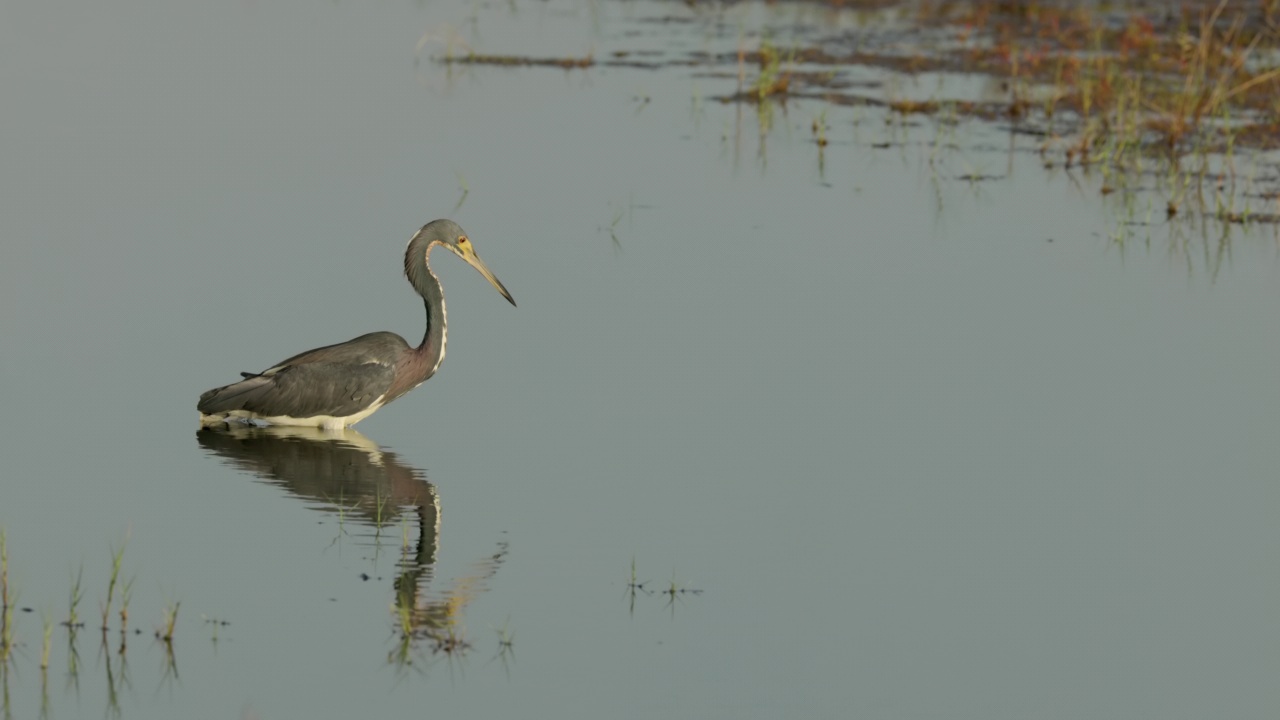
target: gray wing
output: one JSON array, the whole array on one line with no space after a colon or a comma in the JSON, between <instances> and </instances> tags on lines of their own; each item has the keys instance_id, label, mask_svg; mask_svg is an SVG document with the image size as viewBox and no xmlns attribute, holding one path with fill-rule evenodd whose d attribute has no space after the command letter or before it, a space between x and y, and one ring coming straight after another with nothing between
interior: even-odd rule
<instances>
[{"instance_id":1,"label":"gray wing","mask_svg":"<svg viewBox=\"0 0 1280 720\"><path fill-rule=\"evenodd\" d=\"M394 378L394 367L375 362L357 364L325 362L309 362L302 364L283 366L268 374L250 376L241 381L202 393L197 407L200 412L208 415L243 410L263 416L286 416L302 418L324 415L343 417L355 414L365 409L386 392Z\"/></svg>"},{"instance_id":2,"label":"gray wing","mask_svg":"<svg viewBox=\"0 0 1280 720\"><path fill-rule=\"evenodd\" d=\"M263 371L260 375L270 375L292 366L314 363L330 363L352 366L374 363L392 365L410 348L403 338L391 332L382 331L367 334L342 343L317 348L303 352L286 359ZM256 374L242 372L241 375L247 378Z\"/></svg>"}]
</instances>

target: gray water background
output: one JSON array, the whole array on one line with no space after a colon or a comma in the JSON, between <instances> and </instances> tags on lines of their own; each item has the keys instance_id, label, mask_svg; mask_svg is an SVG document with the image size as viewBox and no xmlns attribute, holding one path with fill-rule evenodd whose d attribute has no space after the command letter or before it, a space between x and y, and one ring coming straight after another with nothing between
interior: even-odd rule
<instances>
[{"instance_id":1,"label":"gray water background","mask_svg":"<svg viewBox=\"0 0 1280 720\"><path fill-rule=\"evenodd\" d=\"M698 69L445 67L431 60L457 47L548 57L608 57L612 51L730 52L762 26L863 20L794 6L693 9L674 3L515 2L510 4L12 3L0 10L0 87L5 91L0 195L0 515L20 607L5 700L12 717L162 717L640 717L1255 718L1280 709L1280 484L1277 240L1266 228L1218 240L1114 242L1122 222L1092 180L1047 173L999 127L963 122L943 177L928 161L935 127L887 123L878 110L790 103L761 143L754 108L717 102L737 81ZM362 433L433 483L440 505L439 548L426 594L446 595L483 574L460 620L472 649L451 656L415 644L412 666L389 661L397 646L393 582L406 519L376 533L367 520L238 468L196 442L196 395L304 349L387 328L417 342L423 311L399 273L404 243L424 221L453 216L520 304L515 310L455 258L435 259L449 299L449 356L434 380L360 424ZM123 572L135 579L125 687L114 640L100 650L96 625L112 548L128 536ZM64 619L71 577L83 563L85 593L74 677L66 629L55 627L47 683L38 671L43 615ZM153 633L171 603L181 602L172 669ZM831 140L820 167L809 126L823 113ZM1004 177L984 184L954 180L965 169Z\"/></svg>"}]
</instances>

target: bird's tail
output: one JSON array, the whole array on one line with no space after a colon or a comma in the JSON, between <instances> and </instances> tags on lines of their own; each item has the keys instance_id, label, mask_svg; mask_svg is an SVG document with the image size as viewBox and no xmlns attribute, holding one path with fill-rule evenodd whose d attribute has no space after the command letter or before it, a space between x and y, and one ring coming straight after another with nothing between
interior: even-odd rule
<instances>
[{"instance_id":1,"label":"bird's tail","mask_svg":"<svg viewBox=\"0 0 1280 720\"><path fill-rule=\"evenodd\" d=\"M241 381L207 391L202 394L198 402L197 409L203 414L209 415L243 409L247 401L251 400L256 394L271 383L271 378L259 375L253 375Z\"/></svg>"}]
</instances>

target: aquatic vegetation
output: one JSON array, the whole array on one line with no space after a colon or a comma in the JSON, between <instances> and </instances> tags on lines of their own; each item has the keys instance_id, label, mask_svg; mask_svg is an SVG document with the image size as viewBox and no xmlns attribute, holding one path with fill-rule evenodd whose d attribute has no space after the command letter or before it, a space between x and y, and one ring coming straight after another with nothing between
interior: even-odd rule
<instances>
[{"instance_id":1,"label":"aquatic vegetation","mask_svg":"<svg viewBox=\"0 0 1280 720\"><path fill-rule=\"evenodd\" d=\"M790 71L783 71L781 54L767 37L762 41L755 58L759 65L759 72L755 80L751 85L749 91L756 98L757 102L763 102L771 97L785 95L789 89L792 75ZM745 59L745 55L740 54L740 62Z\"/></svg>"},{"instance_id":2,"label":"aquatic vegetation","mask_svg":"<svg viewBox=\"0 0 1280 720\"><path fill-rule=\"evenodd\" d=\"M119 578L120 571L123 560L123 553L128 540L128 533L118 549L113 546L111 550L111 567L106 598L101 607L102 624L101 628L104 634L108 628L109 617ZM127 618L127 609L124 614Z\"/></svg>"},{"instance_id":3,"label":"aquatic vegetation","mask_svg":"<svg viewBox=\"0 0 1280 720\"><path fill-rule=\"evenodd\" d=\"M659 590L652 589L650 580L639 581L636 569L636 562L633 556L630 568L630 578L626 585L626 593L629 600L629 613L634 615L637 596L644 596L661 595L667 598L667 606L674 614L674 605L677 600L686 596L702 595L703 589L694 588L677 581L675 571L673 570L671 579L667 585Z\"/></svg>"},{"instance_id":4,"label":"aquatic vegetation","mask_svg":"<svg viewBox=\"0 0 1280 720\"><path fill-rule=\"evenodd\" d=\"M937 116L946 111L968 118L1005 123L1018 135L1037 137L1045 168L1065 167L1098 172L1101 195L1139 191L1153 172L1168 178L1167 218L1191 211L1226 223L1273 222L1276 214L1238 209L1250 195L1274 201L1279 194L1274 173L1258 173L1262 154L1280 147L1280 35L1275 29L1280 13L1276 3L1232 4L1225 1L1181 3L1176 8L1138 0L1103 5L1047 2L1003 3L980 0L973 2L921 2L897 4L918 24L906 53L900 46L862 49L842 56L830 49L839 45L827 41L798 52L800 62L840 66L867 65L905 74L934 73L955 78L986 76L993 80L988 97L876 98L866 93L844 92L828 83L804 85L807 76L797 75L799 95L822 93L828 101L882 104L894 113ZM939 93L955 93L945 81ZM1238 184L1242 170L1250 179Z\"/></svg>"},{"instance_id":5,"label":"aquatic vegetation","mask_svg":"<svg viewBox=\"0 0 1280 720\"><path fill-rule=\"evenodd\" d=\"M828 132L845 121L826 117L828 107L871 108L889 113L886 126L900 133L892 138L863 140L871 149L901 148L907 141L907 117L929 117L952 132L961 121L977 121L1005 130L1038 153L1045 171L1072 170L1091 178L1093 190L1116 200L1122 213L1134 194L1163 213L1164 221L1205 219L1227 225L1280 224L1280 173L1274 152L1280 147L1280 2L1231 3L1226 0L1189 0L1173 6L1146 0L1105 3L893 0L865 3L825 0L810 4L769 4L763 18L748 26L745 17L753 4L692 2L651 21L700 23L707 38L722 41L721 47L668 53L645 48L612 49L596 55L543 57L480 52L453 37L437 62L448 66L555 67L584 70L600 67L647 69L694 68L694 77L724 82L726 91L707 95L721 103L754 106L759 137L757 160L766 166L766 140L790 103L822 102L823 119L812 124L820 180L826 177ZM934 142L927 159L936 179L991 180L992 174L970 172L937 176L938 166L957 143ZM742 115L731 130L736 165ZM932 95L920 96L919 79L938 83ZM832 16L857 19L855 23L829 22ZM881 74L868 80L868 69Z\"/></svg>"},{"instance_id":6,"label":"aquatic vegetation","mask_svg":"<svg viewBox=\"0 0 1280 720\"><path fill-rule=\"evenodd\" d=\"M163 610L163 619L161 624L156 631L156 637L167 644L171 644L174 636L174 632L181 603L175 602L167 603Z\"/></svg>"},{"instance_id":7,"label":"aquatic vegetation","mask_svg":"<svg viewBox=\"0 0 1280 720\"><path fill-rule=\"evenodd\" d=\"M13 648L13 631L14 619L12 614L16 599L12 593L9 582L9 570L7 540L4 530L0 530L0 666L6 666Z\"/></svg>"},{"instance_id":8,"label":"aquatic vegetation","mask_svg":"<svg viewBox=\"0 0 1280 720\"><path fill-rule=\"evenodd\" d=\"M121 649L125 647L125 639L127 634L129 615L129 606L132 595L133 586L135 578L131 578L123 584L121 595L121 604L119 612L120 624Z\"/></svg>"},{"instance_id":9,"label":"aquatic vegetation","mask_svg":"<svg viewBox=\"0 0 1280 720\"><path fill-rule=\"evenodd\" d=\"M67 618L62 624L74 632L75 629L83 627L83 623L80 619L78 611L79 604L83 598L82 582L83 574L83 564L81 564L72 578L68 599L68 613Z\"/></svg>"},{"instance_id":10,"label":"aquatic vegetation","mask_svg":"<svg viewBox=\"0 0 1280 720\"><path fill-rule=\"evenodd\" d=\"M128 630L135 578L124 579L124 552L128 534L120 544L108 546L110 561L106 571L107 592L101 603L102 633L94 670L104 672L106 684L106 714L117 718L122 714L119 702L120 690L130 688L127 638L129 634L141 634L141 630ZM85 568L83 562L71 573L66 608L62 621L51 609L42 610L37 652L28 654L39 670L41 717L52 715L48 670L58 652L65 652L65 693L78 697L83 666L80 659L81 635L85 622L80 609L85 593ZM24 642L15 623L15 609L24 613L35 612L32 607L18 607L10 570L9 548L5 531L0 527L0 674L6 675L25 654L13 650L36 646L33 641ZM171 602L164 607L161 625L156 627L155 638L163 653L163 679L176 679L177 673L174 639L178 625L179 602ZM119 644L114 650L109 647L108 638L113 617L119 617ZM55 634L60 627L66 629L65 646L61 651L54 646ZM215 620L214 643L217 638L217 628L229 625L225 620ZM0 717L8 717L8 696L0 709Z\"/></svg>"},{"instance_id":11,"label":"aquatic vegetation","mask_svg":"<svg viewBox=\"0 0 1280 720\"><path fill-rule=\"evenodd\" d=\"M51 648L51 643L54 624L50 615L46 612L43 617L43 622L42 645L40 661L40 667L42 671L47 670L49 663L49 659Z\"/></svg>"}]
</instances>

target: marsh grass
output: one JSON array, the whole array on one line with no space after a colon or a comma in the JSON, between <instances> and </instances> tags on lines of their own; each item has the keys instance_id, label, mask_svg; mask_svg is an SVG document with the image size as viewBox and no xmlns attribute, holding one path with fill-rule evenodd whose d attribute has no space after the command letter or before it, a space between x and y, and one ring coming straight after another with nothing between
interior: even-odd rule
<instances>
[{"instance_id":1,"label":"marsh grass","mask_svg":"<svg viewBox=\"0 0 1280 720\"><path fill-rule=\"evenodd\" d=\"M125 646L125 639L127 635L130 602L132 598L133 587L136 577L132 577L123 584L121 591L121 603L119 612L120 624L121 645L122 651Z\"/></svg>"},{"instance_id":2,"label":"marsh grass","mask_svg":"<svg viewBox=\"0 0 1280 720\"><path fill-rule=\"evenodd\" d=\"M103 666L105 675L107 696L106 701L106 716L110 718L122 718L122 712L119 698L121 689L128 687L127 672L127 663L123 655L118 660L118 665L110 653L106 653L103 659Z\"/></svg>"},{"instance_id":3,"label":"marsh grass","mask_svg":"<svg viewBox=\"0 0 1280 720\"><path fill-rule=\"evenodd\" d=\"M737 90L720 101L756 105L764 158L764 136L775 123L774 112L793 97L852 107L877 106L886 109L886 128L904 130L909 115L994 122L1023 137L1037 137L1044 169L1066 168L1097 177L1096 191L1108 197L1165 188L1155 204L1163 208L1166 221L1199 219L1242 225L1280 222L1280 181L1261 152L1280 150L1280 2L1241 3L1224 0L1188 0L1175 4L1138 0L1103 3L904 0L883 3L912 26L892 33L893 42L878 41L872 28L856 43L828 34L803 34L803 43L784 53L773 36L783 30L764 30L753 51L741 27L736 55ZM986 77L998 92L956 97L948 80L940 80L936 97L880 97L835 81L845 68L873 67L911 77L927 72L950 76ZM816 122L812 133L821 150L825 136ZM929 161L936 164L944 146L934 144ZM871 147L900 147L901 137ZM835 8L847 7L841 0L822 0ZM1252 181L1232 182L1247 175Z\"/></svg>"},{"instance_id":4,"label":"marsh grass","mask_svg":"<svg viewBox=\"0 0 1280 720\"><path fill-rule=\"evenodd\" d=\"M900 131L907 115L977 119L1010 128L1011 134L1037 137L1044 169L1066 168L1097 176L1096 192L1122 199L1130 192L1150 191L1149 177L1162 175L1164 221L1208 219L1222 224L1280 223L1280 179L1257 180L1269 186L1249 199L1231 196L1247 182L1219 195L1217 179L1202 174L1210 159L1227 158L1222 173L1259 176L1257 151L1280 150L1280 1L1246 2L1223 0L1182 0L1177 3L1136 0L1080 4L1061 0L881 0L865 12L852 5L866 29L846 32L811 23L804 27L779 11L758 30L737 19L737 47L724 53L698 53L692 60L712 77L731 78L736 63L736 90L713 99L755 108L759 133L758 161L766 165L766 138L791 99L820 100L829 105L884 108ZM597 60L593 54L541 57L480 53L452 32L423 35L414 54L420 56L429 42L445 42L442 65L550 66L568 70L620 66L654 69L690 66L690 56L636 62L630 50L612 52ZM1001 92L947 98L948 81L941 81L937 98L885 98L847 81L847 68L872 67L914 78L924 73L990 79ZM721 5L691 1L686 4L723 34L726 16ZM826 175L826 124L813 124L821 179ZM817 0L834 12L848 12L852 6L845 0ZM742 112L730 132L736 164ZM695 123L701 112L701 92L695 91L692 104ZM891 32L879 33L875 23L893 17ZM945 146L935 145L929 160L935 163ZM893 147L893 140L870 147Z\"/></svg>"},{"instance_id":5,"label":"marsh grass","mask_svg":"<svg viewBox=\"0 0 1280 720\"><path fill-rule=\"evenodd\" d=\"M1105 7L1059 3L918 3L918 17L925 25L950 27L965 40L964 48L932 58L926 67L986 73L1005 78L1015 87L1044 88L1038 113L1046 120L1065 114L1076 119L1076 152L1088 151L1093 143L1113 134L1143 146L1185 150L1211 144L1219 148L1240 132L1240 123L1221 123L1223 117L1237 116L1248 127L1273 131L1278 121L1276 91L1280 84L1280 68L1269 66L1279 45L1274 8L1220 3L1186 3L1174 9L1140 2L1118 3ZM1004 112L1013 118L1030 110L1025 93L1014 92Z\"/></svg>"},{"instance_id":6,"label":"marsh grass","mask_svg":"<svg viewBox=\"0 0 1280 720\"><path fill-rule=\"evenodd\" d=\"M9 564L6 532L0 528L0 672L5 672L14 646L14 623L13 610L16 603L16 598L10 586L9 579Z\"/></svg>"},{"instance_id":7,"label":"marsh grass","mask_svg":"<svg viewBox=\"0 0 1280 720\"><path fill-rule=\"evenodd\" d=\"M46 611L43 615L43 625L42 640L40 662L40 668L43 672L48 669L51 651L53 628L54 630L54 622L52 616Z\"/></svg>"},{"instance_id":8,"label":"marsh grass","mask_svg":"<svg viewBox=\"0 0 1280 720\"><path fill-rule=\"evenodd\" d=\"M442 627L430 629L425 636L431 641L431 650L433 654L442 654L451 656L463 654L471 649L472 645L466 638L464 628L454 623L448 623Z\"/></svg>"},{"instance_id":9,"label":"marsh grass","mask_svg":"<svg viewBox=\"0 0 1280 720\"><path fill-rule=\"evenodd\" d=\"M51 716L50 700L50 696L48 688L48 673L47 668L41 668L40 673L40 690L41 698L39 716L41 720L45 720Z\"/></svg>"},{"instance_id":10,"label":"marsh grass","mask_svg":"<svg viewBox=\"0 0 1280 720\"><path fill-rule=\"evenodd\" d=\"M638 595L650 595L654 592L648 587L649 581L641 581L638 579L636 559L633 557L631 561L629 579L626 585L626 595L629 600L629 613L634 615L636 600Z\"/></svg>"},{"instance_id":11,"label":"marsh grass","mask_svg":"<svg viewBox=\"0 0 1280 720\"><path fill-rule=\"evenodd\" d=\"M508 616L502 627L496 629L498 636L498 645L502 654L513 654L514 640L514 634L510 629L510 617Z\"/></svg>"},{"instance_id":12,"label":"marsh grass","mask_svg":"<svg viewBox=\"0 0 1280 720\"><path fill-rule=\"evenodd\" d=\"M174 637L175 629L181 604L178 600L177 602L166 603L162 613L162 622L156 631L156 637L161 640L166 644L171 644Z\"/></svg>"},{"instance_id":13,"label":"marsh grass","mask_svg":"<svg viewBox=\"0 0 1280 720\"><path fill-rule=\"evenodd\" d=\"M105 717L121 717L122 690L130 689L126 643L129 632L130 605L133 598L134 578L125 579L123 563L127 534L123 543L109 546L111 560L107 575L107 591L101 604L102 638L95 670L104 672L107 685ZM66 627L65 667L62 672L66 693L79 699L82 666L78 633L86 625L80 610L86 585L83 562L71 572L65 614L48 606L42 612L37 655L31 660L39 669L40 697L40 717L52 717L49 683L49 667L54 661L54 636L59 627ZM0 528L0 627L0 672L6 681L22 653L12 652L25 647L15 628L14 620L17 598L10 570L9 551L5 530ZM174 640L181 603L173 602L165 606L162 620L154 635L163 649L163 683L178 680ZM114 652L108 647L108 635L113 614L120 618L120 645ZM212 619L215 644L220 627L230 624L224 620ZM0 720L10 716L0 707Z\"/></svg>"},{"instance_id":14,"label":"marsh grass","mask_svg":"<svg viewBox=\"0 0 1280 720\"><path fill-rule=\"evenodd\" d=\"M745 41L740 39L737 55L738 73L738 91L724 101L744 101L756 104L757 120L761 141L761 150L759 154L763 159L764 137L773 126L775 102L784 103L789 95L795 68L796 50L790 51L785 60L782 53L766 34L761 40L756 51L748 52ZM746 80L748 74L747 67L749 63L757 66L754 79L748 84Z\"/></svg>"},{"instance_id":15,"label":"marsh grass","mask_svg":"<svg viewBox=\"0 0 1280 720\"><path fill-rule=\"evenodd\" d=\"M163 686L170 683L174 683L179 680L179 676L174 645L171 641L165 640L162 644L164 653L163 664L163 672L160 683Z\"/></svg>"},{"instance_id":16,"label":"marsh grass","mask_svg":"<svg viewBox=\"0 0 1280 720\"><path fill-rule=\"evenodd\" d=\"M702 594L703 590L690 587L677 581L675 573L673 569L672 577L667 587L662 590L660 593L668 597L668 606L673 606L676 601L686 596Z\"/></svg>"},{"instance_id":17,"label":"marsh grass","mask_svg":"<svg viewBox=\"0 0 1280 720\"><path fill-rule=\"evenodd\" d=\"M104 634L108 631L112 605L120 579L120 571L122 566L124 551L128 541L128 533L118 548L112 546L110 550L111 562L106 599L101 605L101 629Z\"/></svg>"},{"instance_id":18,"label":"marsh grass","mask_svg":"<svg viewBox=\"0 0 1280 720\"><path fill-rule=\"evenodd\" d=\"M829 128L827 120L827 108L824 107L811 123L811 130L817 150L817 165L818 175L820 179L825 180L825 151L829 141L827 135Z\"/></svg>"},{"instance_id":19,"label":"marsh grass","mask_svg":"<svg viewBox=\"0 0 1280 720\"><path fill-rule=\"evenodd\" d=\"M67 619L62 622L69 629L74 637L74 631L84 626L79 615L79 605L83 598L82 580L83 576L83 562L72 577L68 598L68 612Z\"/></svg>"},{"instance_id":20,"label":"marsh grass","mask_svg":"<svg viewBox=\"0 0 1280 720\"><path fill-rule=\"evenodd\" d=\"M340 544L343 537L350 536L346 528L347 514L351 512L356 511L360 508L360 502L358 499L349 505L345 504L345 496L340 487L337 499L324 495L324 501L332 505L337 517L337 533L328 546L331 547L338 545L341 552Z\"/></svg>"},{"instance_id":21,"label":"marsh grass","mask_svg":"<svg viewBox=\"0 0 1280 720\"><path fill-rule=\"evenodd\" d=\"M66 654L67 652L67 665L65 675L67 688L72 689L78 693L79 687L79 670L80 666L79 647L77 641L77 633L74 626L68 626Z\"/></svg>"},{"instance_id":22,"label":"marsh grass","mask_svg":"<svg viewBox=\"0 0 1280 720\"><path fill-rule=\"evenodd\" d=\"M1103 5L1038 2L917 3L917 17L923 25L951 28L964 41L963 48L931 58L931 66L1001 76L1013 87L1031 90L1012 93L1003 113L1017 123L1032 127L1045 137L1041 150L1047 168L1057 163L1099 172L1101 193L1106 195L1138 187L1151 174L1164 174L1166 220L1192 210L1224 222L1246 223L1270 220L1270 214L1258 212L1207 173L1212 160L1223 160L1221 172L1231 179L1242 169L1236 162L1240 148L1263 152L1280 146L1280 3L1243 4L1220 0L1168 6L1135 1ZM923 104L895 110L932 113L938 108ZM1190 191L1198 185L1212 187L1208 193ZM959 105L961 112L977 112L976 107ZM1246 163L1244 172L1256 173L1256 165ZM1034 105L1027 98L1032 94L1043 98Z\"/></svg>"},{"instance_id":23,"label":"marsh grass","mask_svg":"<svg viewBox=\"0 0 1280 720\"><path fill-rule=\"evenodd\" d=\"M659 589L653 587L652 582L647 580L641 581L637 572L637 563L633 556L630 567L629 579L626 583L626 596L629 601L629 614L634 615L637 598L656 595L665 596L667 600L666 607L674 611L675 603L687 596L694 596L702 594L703 590L691 587L678 581L674 569L670 581Z\"/></svg>"},{"instance_id":24,"label":"marsh grass","mask_svg":"<svg viewBox=\"0 0 1280 720\"><path fill-rule=\"evenodd\" d=\"M515 662L514 649L514 634L510 629L510 617L508 617L501 628L494 628L498 636L498 645L495 653L486 664L486 666L496 661L500 662L506 675L510 679L510 667Z\"/></svg>"},{"instance_id":25,"label":"marsh grass","mask_svg":"<svg viewBox=\"0 0 1280 720\"><path fill-rule=\"evenodd\" d=\"M389 520L392 516L388 511L392 507L390 503L392 499L390 492L378 487L375 492L374 499L374 510L373 523L375 528L376 534L380 535L382 529L388 524Z\"/></svg>"},{"instance_id":26,"label":"marsh grass","mask_svg":"<svg viewBox=\"0 0 1280 720\"><path fill-rule=\"evenodd\" d=\"M761 103L774 96L785 96L791 84L792 73L790 69L784 69L782 54L766 35L761 43L755 58L759 66L759 71L749 90ZM788 68L794 63L795 52L791 52ZM746 59L740 54L740 63Z\"/></svg>"}]
</instances>

